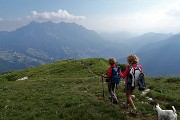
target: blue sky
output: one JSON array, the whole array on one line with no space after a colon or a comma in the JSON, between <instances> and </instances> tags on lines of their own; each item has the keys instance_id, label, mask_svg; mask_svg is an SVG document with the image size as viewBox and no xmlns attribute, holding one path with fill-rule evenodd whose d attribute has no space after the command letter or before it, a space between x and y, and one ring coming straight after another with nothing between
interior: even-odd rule
<instances>
[{"instance_id":1,"label":"blue sky","mask_svg":"<svg viewBox=\"0 0 180 120\"><path fill-rule=\"evenodd\" d=\"M94 30L98 32L115 32L126 31L138 33L153 32L161 32L168 33L172 32L175 33L179 32L180 24L180 0L0 0L0 31L10 31L27 24L32 20L41 22L48 21L52 21L56 23L63 21L68 22L74 22L82 25L88 29Z\"/></svg>"}]
</instances>

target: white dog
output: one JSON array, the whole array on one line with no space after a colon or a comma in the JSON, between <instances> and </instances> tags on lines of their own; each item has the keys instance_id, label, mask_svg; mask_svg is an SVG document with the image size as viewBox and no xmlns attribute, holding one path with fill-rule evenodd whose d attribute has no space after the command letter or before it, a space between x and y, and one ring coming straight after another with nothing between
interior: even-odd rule
<instances>
[{"instance_id":1,"label":"white dog","mask_svg":"<svg viewBox=\"0 0 180 120\"><path fill-rule=\"evenodd\" d=\"M174 106L172 106L173 110L162 110L159 105L158 103L155 107L155 111L156 109L158 113L158 120L177 120L177 119L176 108L175 110Z\"/></svg>"}]
</instances>

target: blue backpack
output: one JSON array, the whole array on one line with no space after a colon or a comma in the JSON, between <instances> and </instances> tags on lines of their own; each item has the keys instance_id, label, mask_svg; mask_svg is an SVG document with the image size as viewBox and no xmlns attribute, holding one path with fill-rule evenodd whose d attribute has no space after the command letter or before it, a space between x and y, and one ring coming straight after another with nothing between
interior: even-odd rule
<instances>
[{"instance_id":1,"label":"blue backpack","mask_svg":"<svg viewBox=\"0 0 180 120\"><path fill-rule=\"evenodd\" d=\"M121 78L119 73L120 71L120 67L118 66L116 67L112 67L112 74L111 79L113 83L119 84L121 82Z\"/></svg>"},{"instance_id":2,"label":"blue backpack","mask_svg":"<svg viewBox=\"0 0 180 120\"><path fill-rule=\"evenodd\" d=\"M146 88L145 76L144 73L142 73L139 75L138 82L138 86L139 86L138 90L141 91L145 90Z\"/></svg>"}]
</instances>

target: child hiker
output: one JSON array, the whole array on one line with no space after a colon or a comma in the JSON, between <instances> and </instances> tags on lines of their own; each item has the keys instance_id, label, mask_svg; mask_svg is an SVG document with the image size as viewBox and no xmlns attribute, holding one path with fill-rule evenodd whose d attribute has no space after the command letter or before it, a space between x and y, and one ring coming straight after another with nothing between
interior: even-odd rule
<instances>
[{"instance_id":1,"label":"child hiker","mask_svg":"<svg viewBox=\"0 0 180 120\"><path fill-rule=\"evenodd\" d=\"M113 68L114 68L118 67L116 65L116 60L114 58L110 58L109 61L110 67L108 68L108 72L106 77L106 81L108 86L108 91L110 95L110 97L108 98L110 98L112 103L117 104L118 102L117 97L115 93L116 83L112 81ZM104 74L103 77L105 76Z\"/></svg>"}]
</instances>

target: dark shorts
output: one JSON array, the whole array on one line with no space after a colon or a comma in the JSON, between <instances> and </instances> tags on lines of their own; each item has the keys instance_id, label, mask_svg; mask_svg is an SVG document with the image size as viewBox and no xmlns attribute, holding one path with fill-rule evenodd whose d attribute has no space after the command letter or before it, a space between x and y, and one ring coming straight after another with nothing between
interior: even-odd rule
<instances>
[{"instance_id":1,"label":"dark shorts","mask_svg":"<svg viewBox=\"0 0 180 120\"><path fill-rule=\"evenodd\" d=\"M132 87L131 84L127 83L125 83L125 90L132 90L136 87Z\"/></svg>"}]
</instances>

